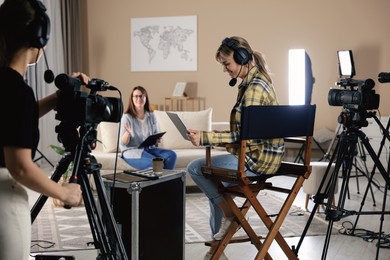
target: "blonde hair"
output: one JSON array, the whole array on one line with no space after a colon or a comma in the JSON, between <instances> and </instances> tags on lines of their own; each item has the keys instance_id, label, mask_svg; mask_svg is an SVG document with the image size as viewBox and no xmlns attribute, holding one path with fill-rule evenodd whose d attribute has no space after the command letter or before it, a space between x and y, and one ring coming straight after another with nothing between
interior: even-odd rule
<instances>
[{"instance_id":1,"label":"blonde hair","mask_svg":"<svg viewBox=\"0 0 390 260\"><path fill-rule=\"evenodd\" d=\"M259 69L259 70L265 77L270 83L272 83L272 79L270 75L271 73L266 62L264 57L261 53L257 51L253 51L248 42L244 38L237 36L233 36L228 38L236 43L236 48L243 48L247 50L250 55L249 63L250 62L251 62L255 64ZM215 57L217 61L221 61L221 56L232 56L234 51L232 48L223 43L222 43L217 50Z\"/></svg>"}]
</instances>

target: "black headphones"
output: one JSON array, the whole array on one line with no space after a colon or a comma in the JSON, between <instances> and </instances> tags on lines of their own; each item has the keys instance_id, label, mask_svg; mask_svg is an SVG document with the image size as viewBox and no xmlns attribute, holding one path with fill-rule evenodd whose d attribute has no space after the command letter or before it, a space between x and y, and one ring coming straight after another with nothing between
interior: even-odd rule
<instances>
[{"instance_id":1,"label":"black headphones","mask_svg":"<svg viewBox=\"0 0 390 260\"><path fill-rule=\"evenodd\" d=\"M241 65L246 65L251 60L252 56L248 51L248 50L242 47L237 47L237 41L233 39L226 37L222 42L222 43L230 48L234 51L233 58L235 62Z\"/></svg>"},{"instance_id":2,"label":"black headphones","mask_svg":"<svg viewBox=\"0 0 390 260\"><path fill-rule=\"evenodd\" d=\"M29 0L29 1L36 12L36 15L34 20L31 25L31 30L30 43L32 47L39 48L43 48L48 43L50 36L50 20L47 14L46 13L46 8L41 1L37 0Z\"/></svg>"}]
</instances>

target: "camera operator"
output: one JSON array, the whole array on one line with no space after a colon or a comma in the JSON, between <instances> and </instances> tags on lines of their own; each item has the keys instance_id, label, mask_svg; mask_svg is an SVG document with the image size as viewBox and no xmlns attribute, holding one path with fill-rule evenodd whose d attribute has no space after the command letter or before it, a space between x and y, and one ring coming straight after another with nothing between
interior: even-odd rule
<instances>
[{"instance_id":1,"label":"camera operator","mask_svg":"<svg viewBox=\"0 0 390 260\"><path fill-rule=\"evenodd\" d=\"M46 196L56 198L71 206L77 204L81 198L81 190L79 184L68 184L61 186L49 178L33 161L39 140L39 133L38 124L39 118L54 108L57 101L56 92L36 102L32 89L25 83L24 76L28 66L37 63L49 38L50 26L50 21L45 12L45 8L42 3L37 0L5 0L0 7L0 78L1 90L0 113L2 124L2 132L0 139L0 259L29 259L31 236L31 226L30 209L26 187ZM85 74L75 72L74 76L78 77L86 83L89 79Z\"/></svg>"}]
</instances>

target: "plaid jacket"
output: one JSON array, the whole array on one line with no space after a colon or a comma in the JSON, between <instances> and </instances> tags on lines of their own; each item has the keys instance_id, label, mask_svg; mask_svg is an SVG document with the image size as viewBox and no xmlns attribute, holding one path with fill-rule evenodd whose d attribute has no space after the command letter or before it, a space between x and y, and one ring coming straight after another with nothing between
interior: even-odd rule
<instances>
[{"instance_id":1,"label":"plaid jacket","mask_svg":"<svg viewBox=\"0 0 390 260\"><path fill-rule=\"evenodd\" d=\"M230 119L230 131L219 133L201 131L201 145L205 146L210 145L214 146L226 143L234 143L239 141L240 137L240 129L241 109L243 106L260 105L277 105L278 103L276 95L272 86L259 71L255 65L249 72L247 76L243 81L238 88L238 92L237 101L231 112ZM272 174L277 171L281 163L282 158L284 154L284 140L279 138L277 139L271 139L247 140L246 160L246 166L253 172L265 174ZM232 154L238 156L238 149L229 148L227 151ZM270 124L270 122L264 122L264 124Z\"/></svg>"}]
</instances>

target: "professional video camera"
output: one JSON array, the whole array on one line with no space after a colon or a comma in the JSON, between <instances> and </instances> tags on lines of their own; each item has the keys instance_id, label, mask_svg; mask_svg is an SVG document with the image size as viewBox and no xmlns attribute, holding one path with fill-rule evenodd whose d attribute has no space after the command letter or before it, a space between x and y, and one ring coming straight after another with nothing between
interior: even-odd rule
<instances>
[{"instance_id":1,"label":"professional video camera","mask_svg":"<svg viewBox=\"0 0 390 260\"><path fill-rule=\"evenodd\" d=\"M96 94L96 91L117 90L115 87L111 86L105 81L98 79L93 79L89 81L86 87L90 89L90 94L80 91L82 83L79 79L70 77L65 74L59 74L55 79L55 84L59 90L59 94L56 109L57 113L55 118L61 122L55 129L58 134L58 140L62 143L68 152L74 151L78 141L79 135L77 128L80 126L90 126L89 129L95 133L88 135L91 139L96 139L96 127L101 122L120 122L123 111L123 105L120 98L108 97L104 97Z\"/></svg>"},{"instance_id":2,"label":"professional video camera","mask_svg":"<svg viewBox=\"0 0 390 260\"><path fill-rule=\"evenodd\" d=\"M84 123L99 123L103 121L108 122L119 122L123 111L122 99L110 97L103 97L95 93L98 91L115 90L116 88L108 85L108 83L99 79L93 79L85 86L91 90L89 94L79 91L82 83L79 79L70 77L65 74L60 74L55 79L55 84L60 90L56 109L57 111L56 119L62 121L72 122L76 125L80 125Z\"/></svg>"},{"instance_id":3,"label":"professional video camera","mask_svg":"<svg viewBox=\"0 0 390 260\"><path fill-rule=\"evenodd\" d=\"M379 108L380 95L376 94L374 89L375 83L372 79L360 80L355 80L351 78L355 75L355 70L353 58L351 50L337 51L338 56L340 81L336 83L336 84L344 89L330 89L328 96L328 103L332 106L343 106L344 110L340 115L338 121L345 126L353 126L358 127L367 126L368 122L366 120L370 115L366 110L374 110Z\"/></svg>"}]
</instances>

